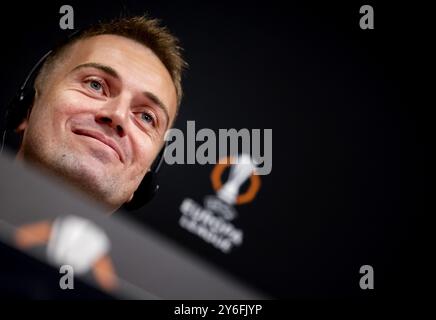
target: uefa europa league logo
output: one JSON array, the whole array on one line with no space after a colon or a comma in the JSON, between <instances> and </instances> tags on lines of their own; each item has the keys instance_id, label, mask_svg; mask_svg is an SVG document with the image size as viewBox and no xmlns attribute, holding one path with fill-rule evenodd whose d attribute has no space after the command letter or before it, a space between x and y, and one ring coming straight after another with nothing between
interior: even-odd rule
<instances>
[{"instance_id":1,"label":"uefa europa league logo","mask_svg":"<svg viewBox=\"0 0 436 320\"><path fill-rule=\"evenodd\" d=\"M211 176L213 187L216 192L216 196L206 196L204 201L205 207L219 214L227 220L233 220L237 215L237 213L233 206L253 201L260 187L260 177L254 173L257 173L257 165L248 154L241 154L235 158L228 157L214 167ZM227 181L225 183L221 181L224 171L230 167ZM248 189L241 194L241 188L247 180L250 180Z\"/></svg>"},{"instance_id":2,"label":"uefa europa league logo","mask_svg":"<svg viewBox=\"0 0 436 320\"><path fill-rule=\"evenodd\" d=\"M217 193L218 197L225 202L230 205L234 205L239 194L239 191L243 183L250 178L252 174L256 171L256 166L252 160L251 157L245 154L243 154L238 157L238 161L234 164L231 167L228 180Z\"/></svg>"},{"instance_id":3,"label":"uefa europa league logo","mask_svg":"<svg viewBox=\"0 0 436 320\"><path fill-rule=\"evenodd\" d=\"M243 231L233 224L232 220L236 218L238 213L234 206L249 203L255 198L260 188L261 183L258 171L258 163L252 160L251 155L243 154L236 157L231 157L221 158L219 162L214 167L210 176L215 195L206 195L204 198L203 206L194 200L189 198L185 198L180 207L182 214L179 221L181 227L198 236L207 242L219 249L224 253L229 253L233 247L242 245L243 239ZM228 170L228 178L224 179L226 170Z\"/></svg>"}]
</instances>

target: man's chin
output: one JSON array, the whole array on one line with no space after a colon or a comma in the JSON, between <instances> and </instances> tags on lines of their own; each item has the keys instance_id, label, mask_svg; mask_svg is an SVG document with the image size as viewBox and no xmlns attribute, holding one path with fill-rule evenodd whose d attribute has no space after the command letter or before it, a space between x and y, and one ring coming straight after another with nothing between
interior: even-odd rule
<instances>
[{"instance_id":1,"label":"man's chin","mask_svg":"<svg viewBox=\"0 0 436 320\"><path fill-rule=\"evenodd\" d=\"M68 172L63 174L63 178L81 192L96 201L110 208L117 208L124 202L119 198L120 192L120 188L116 180L109 175L103 173L99 176L98 172L90 170L82 170L78 172Z\"/></svg>"},{"instance_id":2,"label":"man's chin","mask_svg":"<svg viewBox=\"0 0 436 320\"><path fill-rule=\"evenodd\" d=\"M90 161L83 162L78 159L75 162L70 159L66 160L67 157L63 157L63 161L59 161L45 166L44 170L50 171L50 174L55 176L68 186L70 186L78 192L82 194L89 199L98 203L108 209L114 210L121 206L123 202L117 196L115 199L114 195L119 195L120 188L118 184L118 179L116 179L109 174L101 164Z\"/></svg>"},{"instance_id":3,"label":"man's chin","mask_svg":"<svg viewBox=\"0 0 436 320\"><path fill-rule=\"evenodd\" d=\"M120 187L120 179L116 177L107 170L109 166L104 164L94 157L87 155L86 157L82 154L79 156L70 152L61 152L56 156L44 156L40 153L28 153L24 152L24 155L19 158L47 175L55 177L85 196L90 199L97 202L102 205L107 209L114 211L120 207L127 201L129 197L124 195L123 188Z\"/></svg>"}]
</instances>

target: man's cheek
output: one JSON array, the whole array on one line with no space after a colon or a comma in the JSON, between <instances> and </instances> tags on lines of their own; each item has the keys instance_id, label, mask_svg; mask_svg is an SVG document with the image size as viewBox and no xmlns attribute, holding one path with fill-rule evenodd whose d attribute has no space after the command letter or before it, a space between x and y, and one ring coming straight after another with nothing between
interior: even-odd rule
<instances>
[{"instance_id":1,"label":"man's cheek","mask_svg":"<svg viewBox=\"0 0 436 320\"><path fill-rule=\"evenodd\" d=\"M75 91L64 91L59 94L55 96L53 100L53 104L58 114L69 114L73 115L74 114L85 111L90 108L92 108L92 102L79 92Z\"/></svg>"},{"instance_id":2,"label":"man's cheek","mask_svg":"<svg viewBox=\"0 0 436 320\"><path fill-rule=\"evenodd\" d=\"M147 172L147 169L144 169L144 167L141 167L136 170L133 171L131 176L130 179L134 184L138 184L140 183Z\"/></svg>"}]
</instances>

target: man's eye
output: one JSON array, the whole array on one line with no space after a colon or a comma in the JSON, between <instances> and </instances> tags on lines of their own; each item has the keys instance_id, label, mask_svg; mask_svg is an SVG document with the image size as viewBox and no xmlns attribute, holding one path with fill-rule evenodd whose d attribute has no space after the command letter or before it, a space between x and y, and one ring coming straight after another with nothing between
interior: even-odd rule
<instances>
[{"instance_id":1,"label":"man's eye","mask_svg":"<svg viewBox=\"0 0 436 320\"><path fill-rule=\"evenodd\" d=\"M103 90L103 86L99 81L95 80L90 80L89 82L89 86L95 91L101 91Z\"/></svg>"},{"instance_id":2,"label":"man's eye","mask_svg":"<svg viewBox=\"0 0 436 320\"><path fill-rule=\"evenodd\" d=\"M146 122L153 124L154 120L154 118L148 113L145 112L141 113L141 117L143 121L144 120Z\"/></svg>"}]
</instances>

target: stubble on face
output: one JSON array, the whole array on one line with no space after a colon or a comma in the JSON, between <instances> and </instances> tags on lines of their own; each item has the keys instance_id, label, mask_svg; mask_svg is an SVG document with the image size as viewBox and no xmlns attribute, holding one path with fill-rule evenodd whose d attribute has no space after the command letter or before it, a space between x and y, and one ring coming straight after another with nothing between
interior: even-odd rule
<instances>
[{"instance_id":1,"label":"stubble on face","mask_svg":"<svg viewBox=\"0 0 436 320\"><path fill-rule=\"evenodd\" d=\"M129 200L147 171L153 160L152 155L156 155L159 149L156 145L152 147L143 145L141 152L135 151L137 158L139 153L144 154L144 149L149 156L139 156L141 160L135 161L135 166L128 166L132 163L121 163L109 158L107 151L99 149L99 146L89 146L87 141L82 141L80 137L76 136L66 129L66 136L61 138L55 133L63 131L53 119L60 119L61 124L65 119L65 114L61 113L70 108L77 108L78 102L71 102L59 88L53 76L48 78L45 88L35 100L35 104L29 118L27 120L27 127L24 133L22 145L17 157L36 166L46 173L60 177L92 198L104 204L112 210L116 210L123 203ZM80 111L78 116L73 114L73 118L81 119ZM175 103L171 115L175 117ZM89 117L83 122L90 121ZM55 67L53 74L57 72ZM143 164L138 166L139 162Z\"/></svg>"},{"instance_id":2,"label":"stubble on face","mask_svg":"<svg viewBox=\"0 0 436 320\"><path fill-rule=\"evenodd\" d=\"M17 157L19 159L23 159L27 163L35 167L45 174L65 181L74 188L85 194L90 198L98 202L106 205L108 209L114 210L119 206L120 198L128 200L129 194L119 184L120 180L118 176L97 172L98 167L91 168L86 163L86 159L83 159L83 155L78 154L72 150L70 146L63 144L51 144L43 141L44 137L38 134L38 127L34 126L29 128L26 142L21 149ZM114 195L117 195L116 199L112 199Z\"/></svg>"}]
</instances>

